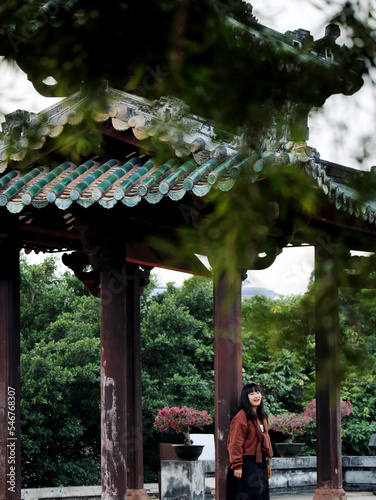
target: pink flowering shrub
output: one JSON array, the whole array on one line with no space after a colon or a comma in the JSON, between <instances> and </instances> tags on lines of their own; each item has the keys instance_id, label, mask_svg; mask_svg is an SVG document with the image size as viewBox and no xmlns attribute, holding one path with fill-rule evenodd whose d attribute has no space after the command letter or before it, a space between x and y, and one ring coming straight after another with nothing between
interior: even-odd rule
<instances>
[{"instance_id":1,"label":"pink flowering shrub","mask_svg":"<svg viewBox=\"0 0 376 500\"><path fill-rule=\"evenodd\" d=\"M178 433L184 433L184 444L192 444L190 437L190 427L201 427L205 425L210 425L213 421L212 416L206 411L199 411L193 408L189 408L184 406L180 408L176 407L166 407L159 410L156 419L155 417L154 427L158 430L166 432L171 429Z\"/></svg>"},{"instance_id":2,"label":"pink flowering shrub","mask_svg":"<svg viewBox=\"0 0 376 500\"><path fill-rule=\"evenodd\" d=\"M311 419L312 423L316 421L316 399L314 399L310 401L310 402L306 407L302 415L306 416L307 418ZM341 417L347 416L351 414L352 410L352 405L351 401L340 401L340 411Z\"/></svg>"},{"instance_id":3,"label":"pink flowering shrub","mask_svg":"<svg viewBox=\"0 0 376 500\"><path fill-rule=\"evenodd\" d=\"M303 417L303 414L291 413L282 414L275 416L270 416L270 424L269 429L271 430L280 432L287 436L288 436L289 440L294 440L295 436L303 436L305 427L312 421L307 417Z\"/></svg>"},{"instance_id":4,"label":"pink flowering shrub","mask_svg":"<svg viewBox=\"0 0 376 500\"><path fill-rule=\"evenodd\" d=\"M316 401L314 398L306 407L302 414L292 413L288 413L270 417L269 422L269 429L275 431L280 432L287 436L289 441L294 441L295 437L304 435L305 429L308 424L316 422ZM341 417L350 415L352 408L351 402L341 401L340 407Z\"/></svg>"}]
</instances>

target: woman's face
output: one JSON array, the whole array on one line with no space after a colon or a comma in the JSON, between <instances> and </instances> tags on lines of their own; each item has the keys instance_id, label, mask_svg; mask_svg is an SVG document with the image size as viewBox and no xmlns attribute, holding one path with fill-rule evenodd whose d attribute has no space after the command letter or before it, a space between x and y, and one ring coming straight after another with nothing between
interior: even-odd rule
<instances>
[{"instance_id":1,"label":"woman's face","mask_svg":"<svg viewBox=\"0 0 376 500\"><path fill-rule=\"evenodd\" d=\"M256 411L257 407L260 405L262 398L262 396L260 392L259 391L255 391L248 394L248 397L253 410Z\"/></svg>"}]
</instances>

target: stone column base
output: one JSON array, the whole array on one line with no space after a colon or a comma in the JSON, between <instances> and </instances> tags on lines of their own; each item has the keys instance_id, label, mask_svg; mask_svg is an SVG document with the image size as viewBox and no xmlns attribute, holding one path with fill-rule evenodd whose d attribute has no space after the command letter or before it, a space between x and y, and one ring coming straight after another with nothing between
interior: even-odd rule
<instances>
[{"instance_id":1,"label":"stone column base","mask_svg":"<svg viewBox=\"0 0 376 500\"><path fill-rule=\"evenodd\" d=\"M205 475L203 465L203 461L161 460L161 496L162 500L174 500L178 499L192 500L203 499L205 495Z\"/></svg>"},{"instance_id":2,"label":"stone column base","mask_svg":"<svg viewBox=\"0 0 376 500\"><path fill-rule=\"evenodd\" d=\"M325 488L315 489L315 493L313 499L314 500L346 500L346 495L345 491L341 488L335 489Z\"/></svg>"},{"instance_id":3,"label":"stone column base","mask_svg":"<svg viewBox=\"0 0 376 500\"><path fill-rule=\"evenodd\" d=\"M145 489L128 489L127 492L127 500L150 500L148 495Z\"/></svg>"}]
</instances>

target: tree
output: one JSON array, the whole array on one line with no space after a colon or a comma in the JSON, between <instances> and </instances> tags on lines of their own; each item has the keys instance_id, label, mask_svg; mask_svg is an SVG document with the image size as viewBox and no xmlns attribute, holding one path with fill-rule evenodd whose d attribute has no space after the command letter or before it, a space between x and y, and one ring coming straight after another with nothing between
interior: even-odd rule
<instances>
[{"instance_id":1,"label":"tree","mask_svg":"<svg viewBox=\"0 0 376 500\"><path fill-rule=\"evenodd\" d=\"M156 481L156 473L159 469L159 458L158 443L166 439L161 433L154 430L153 423L159 409L168 406L192 406L199 410L206 410L213 415L214 407L213 335L212 324L212 294L210 282L206 278L194 277L185 282L182 288L178 289L172 284L168 285L167 291L149 299L142 321L142 369L144 444L148 452L145 456L145 481ZM178 442L179 437L170 432L167 437L168 442Z\"/></svg>"},{"instance_id":2,"label":"tree","mask_svg":"<svg viewBox=\"0 0 376 500\"><path fill-rule=\"evenodd\" d=\"M22 477L24 487L94 484L100 483L100 304L70 272L59 273L56 258L47 258L41 265L28 265L24 258L21 263L21 368L22 446L23 450ZM158 444L164 437L154 430L153 422L159 408L169 405L188 405L213 412L213 364L212 293L210 280L194 277L185 282L181 290L169 283L167 292L154 296L150 295L156 283L153 277L141 300L142 322L142 342L143 414L145 434L145 449L152 450L145 455L145 478L155 482L159 463Z\"/></svg>"},{"instance_id":3,"label":"tree","mask_svg":"<svg viewBox=\"0 0 376 500\"><path fill-rule=\"evenodd\" d=\"M21 354L22 460L22 479L24 487L94 484L100 482L100 408L99 395L100 375L99 302L87 293L78 280L68 273L57 275L57 261L48 257L41 265L28 265L23 259L21 268Z\"/></svg>"},{"instance_id":4,"label":"tree","mask_svg":"<svg viewBox=\"0 0 376 500\"><path fill-rule=\"evenodd\" d=\"M111 9L98 0L52 0L45 2L38 0L5 0L0 7L0 55L19 64L41 94L66 96L81 89L88 98L83 102L81 131L98 130L91 113L101 104L100 91L105 81L116 87L153 100L165 95L171 95L183 100L192 113L215 122L217 138L232 136L242 153L272 150L285 150L287 141L305 141L307 137L306 123L308 112L314 107L320 107L330 95L337 93L352 94L362 86L364 78L373 76L376 48L373 23L373 8L366 9L355 0L339 3L338 10L322 39L314 40L306 33L289 33L285 38L261 25L253 14L252 5L241 0L178 0L150 2L135 0L117 2ZM269 241L266 236L277 215L276 202L285 207L277 213L284 228L303 227L319 202L303 173L287 166L281 171L263 171L263 182L256 186L249 182L239 182L225 195L207 197L208 205L214 208L197 229L182 235L181 249L185 248L190 255L200 247L203 254L212 256L213 267L227 267L232 273L253 266L259 253L275 254L289 241L290 233ZM83 157L88 145L97 148L87 137L91 134L78 138L69 151L77 160ZM27 129L28 118L26 115L10 135L17 141ZM352 187L366 200L371 185L358 183ZM127 45L129 40L139 40L130 51L123 51L121 56L113 48ZM348 47L336 44L341 26L349 40ZM110 26L111 36L97 38L102 26ZM140 27L145 25L145 13L153 21L140 37ZM254 172L250 166L245 171L244 179L249 180ZM44 81L52 76L57 83L49 87ZM293 220L283 219L282 212L288 217L291 208ZM253 231L245 231L243 227L251 227ZM327 63L333 55L334 64Z\"/></svg>"},{"instance_id":5,"label":"tree","mask_svg":"<svg viewBox=\"0 0 376 500\"><path fill-rule=\"evenodd\" d=\"M23 259L21 266L22 355L21 359L23 475L23 487L65 485L95 484L100 482L100 318L99 301L90 295L82 284L69 273L59 273L56 259L47 258L41 265L29 265ZM157 282L152 278L141 299L143 409L145 481L155 481L159 465L158 443L163 441L179 442L179 436L171 432L165 435L155 430L153 424L159 408L166 406L191 406L214 413L213 334L213 293L211 279L195 276L185 281L180 289L170 282L165 293L152 295ZM299 413L314 396L314 350L313 308L309 292L303 296L291 296L272 299L260 296L242 302L243 342L243 381L254 380L262 385L267 411L273 415L292 411ZM376 418L375 405L376 348L374 334L376 315L375 291L342 289L340 296L342 386L341 398L352 402L353 412L343 422L343 453L348 454L374 454L367 445ZM314 453L309 440L315 437L315 426L309 425L304 436L306 453Z\"/></svg>"},{"instance_id":6,"label":"tree","mask_svg":"<svg viewBox=\"0 0 376 500\"><path fill-rule=\"evenodd\" d=\"M351 38L357 40L350 49L334 44L338 34L336 29L329 30L327 36L316 42L310 37L303 37L300 50L290 50L288 45L282 43L282 37L265 29L254 16L252 5L242 0L191 0L182 2L178 0L149 2L132 0L118 2L109 9L100 1L32 0L26 3L19 0L5 0L0 7L0 55L17 63L42 95L68 96L82 88L90 97L83 110L86 117L81 126L87 130L94 126L91 115L96 102L100 104L100 89L106 81L115 87L153 100L167 94L183 100L190 108L191 112L216 122L218 131L237 133L244 138L242 147L257 147L276 124L280 134L285 127L291 127L291 139L301 139L309 110L322 105L327 97L334 93L353 94L362 84L362 77L373 64L374 45L366 17L359 21L352 3L339 4L336 21L347 29ZM327 45L335 55L336 64L332 67L321 62L313 54L322 54ZM131 51L115 52L113 47L124 46L137 39ZM98 38L97 34L103 26L110 26L111 36ZM139 27L145 24L145 16L153 21L140 37ZM44 82L51 76L56 83L50 86Z\"/></svg>"},{"instance_id":7,"label":"tree","mask_svg":"<svg viewBox=\"0 0 376 500\"><path fill-rule=\"evenodd\" d=\"M254 380L262 385L268 413L274 415L289 412L300 413L315 396L315 341L314 336L312 290L303 296L282 297L275 299L264 297L257 297L243 302L243 362L244 376L247 381ZM347 455L367 455L376 453L367 446L374 427L376 394L374 380L376 375L375 350L375 290L340 289L340 310L341 360L340 364L341 376L341 399L352 402L352 413L342 420L342 440L343 453ZM304 454L314 454L310 439L316 439L316 424L308 424L303 439L305 443Z\"/></svg>"},{"instance_id":8,"label":"tree","mask_svg":"<svg viewBox=\"0 0 376 500\"><path fill-rule=\"evenodd\" d=\"M254 380L261 384L266 398L269 412L273 414L282 410L297 412L301 411L305 402L313 397L315 354L312 311L304 307L304 300L299 296L290 296L273 299L263 296L243 301L242 313L243 331L243 366L246 380Z\"/></svg>"},{"instance_id":9,"label":"tree","mask_svg":"<svg viewBox=\"0 0 376 500\"><path fill-rule=\"evenodd\" d=\"M252 12L252 6L242 0L169 2L120 1L109 10L99 1L76 0L72 2L57 0L46 2L34 0L26 4L17 0L5 0L0 9L0 54L16 61L41 94L69 95L83 86L90 89L97 88L107 79L114 87L135 90L156 98L163 94L179 96L192 107L192 111L225 123L239 125L255 116L260 103L270 102L275 109L282 109L293 93L294 98L311 105L321 105L328 89L354 92L352 85L359 85L359 78L354 70L365 69L355 65L357 56L369 60L373 45L370 39L366 15L363 23L356 16L351 4L339 5L337 21L352 30L352 35L361 39L366 47L345 51L339 70L330 72L324 67L307 67L298 55L291 51L287 51L266 34L266 43L258 43L257 34L263 31ZM136 38L139 42L120 56L113 48ZM101 40L95 35L102 26L111 26L111 36ZM144 24L145 15L154 20L140 38L139 27ZM52 87L42 82L51 75L58 82ZM257 123L261 124L269 118L265 112ZM306 43L309 49L313 42L309 38ZM221 99L226 94L227 104ZM237 92L227 92L235 87ZM341 81L345 76L346 87Z\"/></svg>"},{"instance_id":10,"label":"tree","mask_svg":"<svg viewBox=\"0 0 376 500\"><path fill-rule=\"evenodd\" d=\"M375 454L375 450L368 447L368 443L371 435L374 430L374 423L376 419L376 388L374 382L376 375L376 365L375 361L376 351L375 327L376 315L375 303L376 291L371 289L359 289L343 288L340 294L340 317L342 350L341 351L341 370L343 374L342 395L353 403L353 413L343 421L343 450L345 454L367 455Z\"/></svg>"}]
</instances>

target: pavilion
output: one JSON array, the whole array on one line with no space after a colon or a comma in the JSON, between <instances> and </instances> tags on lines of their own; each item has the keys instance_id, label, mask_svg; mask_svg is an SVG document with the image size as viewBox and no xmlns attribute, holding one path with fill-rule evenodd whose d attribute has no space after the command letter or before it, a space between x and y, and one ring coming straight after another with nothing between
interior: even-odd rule
<instances>
[{"instance_id":1,"label":"pavilion","mask_svg":"<svg viewBox=\"0 0 376 500\"><path fill-rule=\"evenodd\" d=\"M147 498L143 486L143 469L139 298L151 268L157 266L200 274L208 273L195 254L179 253L179 228L188 226L194 229L212 210L212 205L204 200L213 191L225 193L235 189L238 183L247 183L251 192L268 178L269 173L291 167L304 174L306 181L321 201L310 214L302 213L298 200L293 204L285 204L283 199L265 199L268 227L256 255L245 256L245 269L269 267L285 245L313 244L316 254L315 274L320 283L316 305L317 392L318 412L318 483L315 500L346 498L342 485L338 360L338 286L374 286L370 277L372 258L353 258L349 250L373 252L376 241L376 195L372 200L357 191L356 186L374 184L374 171L363 172L322 160L317 151L307 145L308 129L299 140L291 138L289 128L278 139L278 147L268 139L260 150L247 150L242 146L240 137L216 136L214 125L203 118L191 115L182 101L168 97L152 101L105 86L99 90L102 108L91 116L98 128L86 132L90 143L106 139L106 150L72 162L69 146L83 136L84 110L90 109L90 97L79 92L37 115L21 111L7 116L0 148L0 251L2 265L0 269L0 475L14 482L0 482L0 500L20 499L20 358L19 249L47 252L67 251L63 260L101 301L101 397L102 499ZM226 438L242 384L241 317L241 268L235 280L223 270L214 270L214 321L216 445L216 488L218 500L224 499L227 458ZM283 41L293 50L299 50L306 32L289 33ZM332 62L331 37L327 35L328 47L313 57L328 64ZM158 238L176 243L176 254L160 248L155 242ZM155 152L156 141L165 152L163 159ZM63 145L58 139L64 133L71 141ZM136 439L139 446L126 446ZM14 411L10 411L10 401L15 401ZM12 462L7 452L12 449Z\"/></svg>"}]
</instances>

